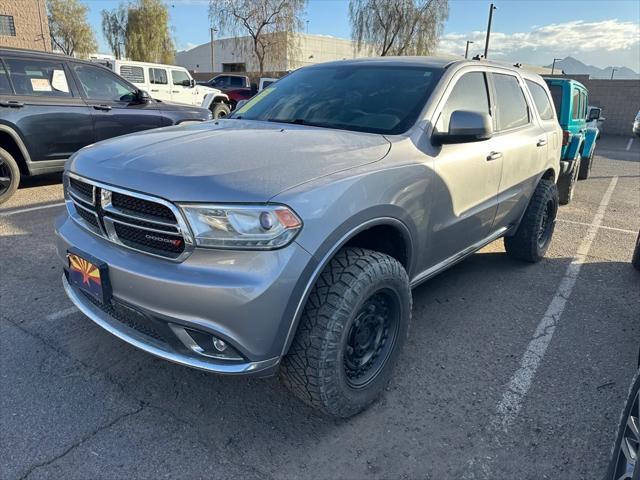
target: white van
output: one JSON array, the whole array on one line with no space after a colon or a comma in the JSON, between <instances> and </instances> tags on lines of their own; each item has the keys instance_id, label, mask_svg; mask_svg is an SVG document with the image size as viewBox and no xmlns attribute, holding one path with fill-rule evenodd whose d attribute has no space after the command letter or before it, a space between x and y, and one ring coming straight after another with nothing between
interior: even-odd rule
<instances>
[{"instance_id":1,"label":"white van","mask_svg":"<svg viewBox=\"0 0 640 480\"><path fill-rule=\"evenodd\" d=\"M146 92L153 98L158 100L200 106L211 110L214 118L219 118L228 115L231 110L228 96L217 89L198 85L185 68L178 66L121 60L102 60L98 62L105 65L124 78Z\"/></svg>"}]
</instances>

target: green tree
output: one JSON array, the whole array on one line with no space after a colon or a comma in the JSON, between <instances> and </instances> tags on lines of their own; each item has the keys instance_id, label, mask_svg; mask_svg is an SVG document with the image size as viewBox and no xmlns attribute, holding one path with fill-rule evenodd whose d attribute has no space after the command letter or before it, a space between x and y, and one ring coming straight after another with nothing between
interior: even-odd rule
<instances>
[{"instance_id":1,"label":"green tree","mask_svg":"<svg viewBox=\"0 0 640 480\"><path fill-rule=\"evenodd\" d=\"M372 48L379 56L394 55L425 55L431 53L437 45L438 40L443 28L444 21L448 18L448 0L350 0L349 5L350 18L352 29L352 38L358 43L358 48L367 47Z\"/></svg>"},{"instance_id":2,"label":"green tree","mask_svg":"<svg viewBox=\"0 0 640 480\"><path fill-rule=\"evenodd\" d=\"M88 8L77 0L47 0L48 18L51 36L54 49L57 49L68 55L85 56L97 50L97 45L94 34L87 20L87 14Z\"/></svg>"},{"instance_id":3,"label":"green tree","mask_svg":"<svg viewBox=\"0 0 640 480\"><path fill-rule=\"evenodd\" d=\"M139 0L129 6L126 30L126 54L131 60L164 63L172 63L174 58L174 46L168 23L169 19L168 10L161 0Z\"/></svg>"},{"instance_id":4,"label":"green tree","mask_svg":"<svg viewBox=\"0 0 640 480\"><path fill-rule=\"evenodd\" d=\"M102 26L103 34L108 44L116 59L121 59L124 52L124 47L126 40L126 34L128 18L128 9L123 3L111 11L107 10L101 10L102 20Z\"/></svg>"}]
</instances>

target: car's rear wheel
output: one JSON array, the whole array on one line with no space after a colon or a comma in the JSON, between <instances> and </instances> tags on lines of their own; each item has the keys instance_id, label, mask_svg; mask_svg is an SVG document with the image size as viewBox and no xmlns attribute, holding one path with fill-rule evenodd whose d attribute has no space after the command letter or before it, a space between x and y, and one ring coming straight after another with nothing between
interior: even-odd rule
<instances>
[{"instance_id":1,"label":"car's rear wheel","mask_svg":"<svg viewBox=\"0 0 640 480\"><path fill-rule=\"evenodd\" d=\"M313 407L333 416L348 417L360 412L378 398L391 378L393 368L406 337L411 315L411 296L408 277L402 265L392 257L378 252L357 248L345 248L338 253L321 274L310 294L289 352L284 358L280 371L281 380L295 395Z\"/></svg>"},{"instance_id":2,"label":"car's rear wheel","mask_svg":"<svg viewBox=\"0 0 640 480\"><path fill-rule=\"evenodd\" d=\"M593 166L594 160L594 150L593 147L589 157L583 158L581 160L578 176L578 180L582 180L587 179L590 175Z\"/></svg>"},{"instance_id":3,"label":"car's rear wheel","mask_svg":"<svg viewBox=\"0 0 640 480\"><path fill-rule=\"evenodd\" d=\"M10 198L15 192L18 187L20 180L20 170L14 158L4 149L0 148L0 204L1 204Z\"/></svg>"},{"instance_id":4,"label":"car's rear wheel","mask_svg":"<svg viewBox=\"0 0 640 480\"><path fill-rule=\"evenodd\" d=\"M555 227L555 223L558 206L558 191L554 182L550 180L542 179L536 188L518 228L513 236L508 236L504 238L505 251L512 257L529 262L538 262L544 257L552 238Z\"/></svg>"},{"instance_id":5,"label":"car's rear wheel","mask_svg":"<svg viewBox=\"0 0 640 480\"><path fill-rule=\"evenodd\" d=\"M627 401L622 413L619 426L606 477L606 480L636 480L640 478L640 461L637 456L640 455L640 368L634 377Z\"/></svg>"},{"instance_id":6,"label":"car's rear wheel","mask_svg":"<svg viewBox=\"0 0 640 480\"><path fill-rule=\"evenodd\" d=\"M557 186L558 190L559 202L560 205L566 205L571 202L574 192L577 179L581 166L580 156L578 153L572 164L572 169L559 177Z\"/></svg>"},{"instance_id":7,"label":"car's rear wheel","mask_svg":"<svg viewBox=\"0 0 640 480\"><path fill-rule=\"evenodd\" d=\"M223 103L216 103L212 105L211 110L213 118L214 119L224 118L230 114L231 110L229 106Z\"/></svg>"}]
</instances>

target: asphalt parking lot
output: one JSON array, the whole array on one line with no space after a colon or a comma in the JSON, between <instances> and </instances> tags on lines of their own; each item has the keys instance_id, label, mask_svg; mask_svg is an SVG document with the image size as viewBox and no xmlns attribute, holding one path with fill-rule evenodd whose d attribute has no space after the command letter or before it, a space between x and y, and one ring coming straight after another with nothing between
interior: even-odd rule
<instances>
[{"instance_id":1,"label":"asphalt parking lot","mask_svg":"<svg viewBox=\"0 0 640 480\"><path fill-rule=\"evenodd\" d=\"M572 204L562 208L547 260L532 266L507 259L500 240L415 290L411 334L393 380L380 402L359 416L345 421L324 418L291 397L275 378L259 379L219 377L168 363L141 352L106 333L74 309L64 295L60 279L62 270L55 253L52 220L63 211L59 175L28 181L0 210L0 477L5 479L250 478L334 478L602 479L619 416L636 363L640 344L640 273L631 268L630 259L640 224L640 139L613 137L600 140L591 179L579 183Z\"/></svg>"}]
</instances>

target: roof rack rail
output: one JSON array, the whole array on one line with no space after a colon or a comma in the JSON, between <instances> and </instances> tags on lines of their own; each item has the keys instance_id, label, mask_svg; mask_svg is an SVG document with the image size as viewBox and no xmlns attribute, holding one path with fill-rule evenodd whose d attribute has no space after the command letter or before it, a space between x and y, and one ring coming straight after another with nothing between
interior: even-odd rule
<instances>
[{"instance_id":1,"label":"roof rack rail","mask_svg":"<svg viewBox=\"0 0 640 480\"><path fill-rule=\"evenodd\" d=\"M477 56L472 57L472 60L476 60L480 61L485 59L483 55L479 54L475 55Z\"/></svg>"},{"instance_id":2,"label":"roof rack rail","mask_svg":"<svg viewBox=\"0 0 640 480\"><path fill-rule=\"evenodd\" d=\"M512 65L517 68L521 68L522 67L522 63L516 63Z\"/></svg>"}]
</instances>

